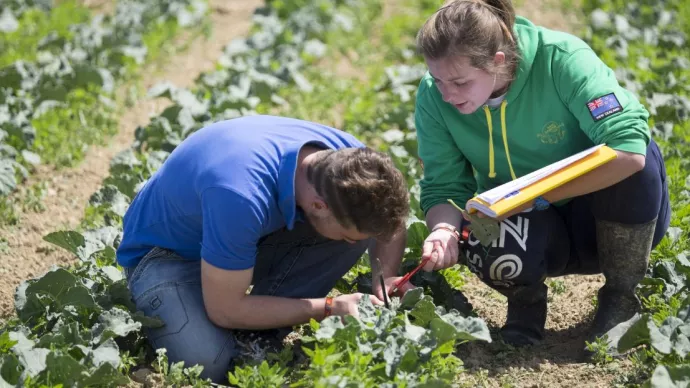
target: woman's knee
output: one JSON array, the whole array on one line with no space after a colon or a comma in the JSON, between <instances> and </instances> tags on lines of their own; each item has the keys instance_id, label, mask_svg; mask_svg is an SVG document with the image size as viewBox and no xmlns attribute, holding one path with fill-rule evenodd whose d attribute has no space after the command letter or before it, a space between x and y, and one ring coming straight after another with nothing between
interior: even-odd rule
<instances>
[{"instance_id":1,"label":"woman's knee","mask_svg":"<svg viewBox=\"0 0 690 388\"><path fill-rule=\"evenodd\" d=\"M648 222L660 216L663 217L668 203L668 192L664 160L656 143L652 140L648 146L646 152L644 168L620 182L606 188L590 194L592 205L592 212L597 219L628 224L639 224Z\"/></svg>"},{"instance_id":2,"label":"woman's knee","mask_svg":"<svg viewBox=\"0 0 690 388\"><path fill-rule=\"evenodd\" d=\"M467 248L464 252L464 259L470 270L476 274L487 284L496 288L501 288L534 284L542 281L546 275L552 261L557 260L567 260L569 256L569 243L566 228L559 214L553 208L542 211L534 211L513 216L501 223L499 237L490 245L485 247L480 244L478 240L471 236L467 243Z\"/></svg>"}]
</instances>

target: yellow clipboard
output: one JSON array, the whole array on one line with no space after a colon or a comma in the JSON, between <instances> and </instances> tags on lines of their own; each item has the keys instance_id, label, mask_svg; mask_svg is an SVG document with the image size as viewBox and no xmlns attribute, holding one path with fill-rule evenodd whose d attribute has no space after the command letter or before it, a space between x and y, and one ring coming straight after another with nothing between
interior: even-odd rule
<instances>
[{"instance_id":1,"label":"yellow clipboard","mask_svg":"<svg viewBox=\"0 0 690 388\"><path fill-rule=\"evenodd\" d=\"M599 167L613 160L617 157L617 153L611 148L605 145L600 147L590 154L572 163L529 185L514 191L505 197L492 204L476 196L469 201L466 210L470 213L474 213L480 211L493 218L499 217L527 203L532 201L538 197Z\"/></svg>"}]
</instances>

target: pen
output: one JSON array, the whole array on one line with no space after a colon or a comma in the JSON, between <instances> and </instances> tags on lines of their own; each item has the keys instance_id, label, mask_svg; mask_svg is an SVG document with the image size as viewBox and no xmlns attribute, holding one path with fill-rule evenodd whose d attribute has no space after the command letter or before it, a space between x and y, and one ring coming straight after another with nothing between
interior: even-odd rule
<instances>
[{"instance_id":1,"label":"pen","mask_svg":"<svg viewBox=\"0 0 690 388\"><path fill-rule=\"evenodd\" d=\"M395 283L393 288L391 289L390 293L394 293L398 291L399 287L409 281L410 278L415 274L429 261L431 257L427 257L426 259L422 260L422 262L414 269L408 273L402 278L397 282Z\"/></svg>"},{"instance_id":2,"label":"pen","mask_svg":"<svg viewBox=\"0 0 690 388\"><path fill-rule=\"evenodd\" d=\"M416 273L430 260L431 256L430 256L425 259L423 259L421 263L415 268L404 276L397 282L394 285L390 292L390 293L394 293L398 291L399 287L409 281L412 276ZM458 242L459 247L465 243L468 240L470 231L469 232L469 228L463 228L460 239ZM433 254L437 254L435 251Z\"/></svg>"}]
</instances>

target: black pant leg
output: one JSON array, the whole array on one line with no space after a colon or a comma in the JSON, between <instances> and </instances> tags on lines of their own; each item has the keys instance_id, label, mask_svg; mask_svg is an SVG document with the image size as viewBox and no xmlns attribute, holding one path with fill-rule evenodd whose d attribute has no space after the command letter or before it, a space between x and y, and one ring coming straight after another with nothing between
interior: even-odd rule
<instances>
[{"instance_id":1,"label":"black pant leg","mask_svg":"<svg viewBox=\"0 0 690 388\"><path fill-rule=\"evenodd\" d=\"M470 270L474 273L485 283L491 287L500 290L517 286L528 286L540 283L547 277L560 273L566 266L570 258L570 242L565 224L559 213L553 207L542 211L533 211L512 216L501 223L499 236L488 248L480 244L478 240L471 235L463 250L464 259Z\"/></svg>"}]
</instances>

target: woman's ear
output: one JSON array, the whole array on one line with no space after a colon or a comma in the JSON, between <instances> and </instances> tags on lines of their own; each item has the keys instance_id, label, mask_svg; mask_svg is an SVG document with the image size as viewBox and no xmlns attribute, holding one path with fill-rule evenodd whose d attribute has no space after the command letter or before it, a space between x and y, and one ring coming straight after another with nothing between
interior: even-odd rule
<instances>
[{"instance_id":1,"label":"woman's ear","mask_svg":"<svg viewBox=\"0 0 690 388\"><path fill-rule=\"evenodd\" d=\"M504 52L500 51L499 51L495 54L494 59L494 65L497 67L499 67L505 64L506 60L506 56Z\"/></svg>"}]
</instances>

